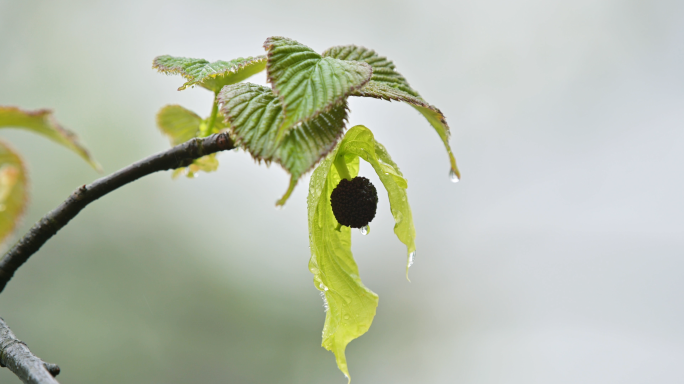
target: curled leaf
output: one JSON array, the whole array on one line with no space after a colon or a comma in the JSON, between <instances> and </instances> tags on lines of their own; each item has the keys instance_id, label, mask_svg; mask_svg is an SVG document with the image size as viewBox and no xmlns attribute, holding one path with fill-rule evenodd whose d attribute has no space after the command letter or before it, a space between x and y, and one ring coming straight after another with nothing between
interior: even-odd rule
<instances>
[{"instance_id":1,"label":"curled leaf","mask_svg":"<svg viewBox=\"0 0 684 384\"><path fill-rule=\"evenodd\" d=\"M321 113L314 118L296 126L279 139L278 130L284 119L282 102L270 88L248 83L241 83L224 87L218 96L221 111L229 123L229 130L236 143L249 152L255 159L269 162L273 161L281 165L291 176L290 184L286 193L276 204L281 205L285 203L300 177L309 170L334 147L345 127L347 115L347 107L344 101L325 112Z\"/></svg>"},{"instance_id":2,"label":"curled leaf","mask_svg":"<svg viewBox=\"0 0 684 384\"><path fill-rule=\"evenodd\" d=\"M268 63L267 67L268 79L282 102L285 117L280 128L279 137L296 124L310 120L342 103L346 98L370 80L372 73L371 67L365 63L340 60L330 57L324 57L314 51L310 48L295 41L284 37L269 37L264 44L264 48L268 51Z\"/></svg>"},{"instance_id":3,"label":"curled leaf","mask_svg":"<svg viewBox=\"0 0 684 384\"><path fill-rule=\"evenodd\" d=\"M327 307L322 346L335 354L338 367L348 378L349 374L346 359L345 350L348 343L367 332L374 318L379 297L363 285L359 276L359 272L351 251L351 232L349 227L342 227L338 230L338 223L332 211L330 200L330 195L341 179L338 167L343 166L347 168L341 173L347 173L351 177L356 177L359 169L359 157L369 162L378 175L387 191L392 213L395 219L395 233L402 242L407 245L407 255L415 251L415 231L406 193L407 182L382 145L376 142L371 131L362 126L355 126L348 131L336 149L331 152L315 170L311 178L308 199L308 216L311 256L309 268L314 276L314 284L323 294Z\"/></svg>"},{"instance_id":4,"label":"curled leaf","mask_svg":"<svg viewBox=\"0 0 684 384\"><path fill-rule=\"evenodd\" d=\"M23 162L17 153L12 150L4 143L0 141L0 243L4 241L12 232L16 226L27 205L27 182L26 173Z\"/></svg>"},{"instance_id":5,"label":"curled leaf","mask_svg":"<svg viewBox=\"0 0 684 384\"><path fill-rule=\"evenodd\" d=\"M410 104L424 116L439 135L447 151L452 172L460 179L460 173L457 166L456 161L449 144L450 132L445 116L440 110L424 101L417 91L410 87L405 78L395 69L395 65L388 59L379 55L374 51L366 48L353 45L332 47L324 52L322 56L331 57L343 60L353 60L369 64L373 69L372 79L360 89L354 92L352 96L370 97L387 100L401 101Z\"/></svg>"},{"instance_id":6,"label":"curled leaf","mask_svg":"<svg viewBox=\"0 0 684 384\"><path fill-rule=\"evenodd\" d=\"M53 117L52 111L44 109L33 111L25 111L15 107L4 107L0 106L0 128L11 127L25 129L44 136L72 150L89 163L96 170L101 172L101 167L90 154L88 150L82 145L74 133L60 126Z\"/></svg>"},{"instance_id":7,"label":"curled leaf","mask_svg":"<svg viewBox=\"0 0 684 384\"><path fill-rule=\"evenodd\" d=\"M266 68L266 56L239 58L229 61L218 61L212 62L202 59L179 57L165 55L154 58L153 67L160 72L167 74L179 74L187 80L178 90L183 90L190 86L198 85L215 93L219 92L223 86L240 82L262 71Z\"/></svg>"}]
</instances>

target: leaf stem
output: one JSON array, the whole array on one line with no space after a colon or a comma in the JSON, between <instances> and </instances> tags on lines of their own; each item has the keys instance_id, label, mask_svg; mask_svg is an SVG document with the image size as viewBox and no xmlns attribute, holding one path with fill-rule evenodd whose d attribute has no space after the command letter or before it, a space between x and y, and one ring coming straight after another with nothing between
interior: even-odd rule
<instances>
[{"instance_id":1,"label":"leaf stem","mask_svg":"<svg viewBox=\"0 0 684 384\"><path fill-rule=\"evenodd\" d=\"M204 133L207 137L208 136L212 134L218 112L218 92L215 92L215 93L212 110L209 119L206 132Z\"/></svg>"},{"instance_id":2,"label":"leaf stem","mask_svg":"<svg viewBox=\"0 0 684 384\"><path fill-rule=\"evenodd\" d=\"M351 181L352 179L343 156L339 156L335 158L334 164L335 166L341 179L346 179Z\"/></svg>"}]
</instances>

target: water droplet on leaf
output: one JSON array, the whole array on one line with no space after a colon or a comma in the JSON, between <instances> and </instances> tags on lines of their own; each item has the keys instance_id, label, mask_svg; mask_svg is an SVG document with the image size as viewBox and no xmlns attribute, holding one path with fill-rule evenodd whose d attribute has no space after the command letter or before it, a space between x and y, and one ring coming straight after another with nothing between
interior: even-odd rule
<instances>
[{"instance_id":1,"label":"water droplet on leaf","mask_svg":"<svg viewBox=\"0 0 684 384\"><path fill-rule=\"evenodd\" d=\"M449 173L449 177L451 182L454 183L458 183L460 180L457 174L456 173L452 168Z\"/></svg>"},{"instance_id":2,"label":"water droplet on leaf","mask_svg":"<svg viewBox=\"0 0 684 384\"><path fill-rule=\"evenodd\" d=\"M414 251L409 254L408 268L409 267L410 267L414 264L416 253L416 251Z\"/></svg>"},{"instance_id":3,"label":"water droplet on leaf","mask_svg":"<svg viewBox=\"0 0 684 384\"><path fill-rule=\"evenodd\" d=\"M370 229L369 225L366 225L366 226L359 228L359 230L362 235L366 235L369 234L370 230Z\"/></svg>"}]
</instances>

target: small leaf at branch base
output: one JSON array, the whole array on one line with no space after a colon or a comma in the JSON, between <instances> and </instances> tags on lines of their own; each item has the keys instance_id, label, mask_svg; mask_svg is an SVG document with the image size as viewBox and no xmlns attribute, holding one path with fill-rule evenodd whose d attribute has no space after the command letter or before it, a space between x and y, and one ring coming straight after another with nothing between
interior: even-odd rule
<instances>
[{"instance_id":1,"label":"small leaf at branch base","mask_svg":"<svg viewBox=\"0 0 684 384\"><path fill-rule=\"evenodd\" d=\"M195 113L185 108L178 105L167 105L160 110L157 115L157 124L160 129L170 140L172 146L178 145L196 137L206 137L227 128L220 115L215 120L213 129L210 132L207 127L209 119L202 119ZM217 170L219 164L215 154L211 154L194 160L190 166L177 168L172 174L172 178L176 178L181 175L185 174L188 178L194 178L199 171L208 172L212 172Z\"/></svg>"},{"instance_id":2,"label":"small leaf at branch base","mask_svg":"<svg viewBox=\"0 0 684 384\"><path fill-rule=\"evenodd\" d=\"M25 111L14 107L0 107L0 128L9 127L26 129L44 136L72 150L89 163L97 171L101 172L101 166L91 156L87 149L80 143L77 136L72 132L60 126L53 117L52 112L48 110Z\"/></svg>"},{"instance_id":3,"label":"small leaf at branch base","mask_svg":"<svg viewBox=\"0 0 684 384\"><path fill-rule=\"evenodd\" d=\"M278 206L284 204L301 176L308 171L335 146L345 127L347 115L347 107L346 102L333 106L329 111L321 113L315 118L294 127L280 139L276 138L284 118L281 101L270 88L248 83L241 83L224 87L217 98L222 105L221 111L229 122L229 130L236 143L246 150L257 160L269 162L274 161L278 163L292 176L287 192L277 203Z\"/></svg>"},{"instance_id":4,"label":"small leaf at branch base","mask_svg":"<svg viewBox=\"0 0 684 384\"><path fill-rule=\"evenodd\" d=\"M178 145L198 136L200 132L200 126L202 119L195 113L179 105L167 105L160 110L157 115L157 125L164 134L169 137L172 146Z\"/></svg>"},{"instance_id":5,"label":"small leaf at branch base","mask_svg":"<svg viewBox=\"0 0 684 384\"><path fill-rule=\"evenodd\" d=\"M385 57L380 56L374 51L366 48L353 45L332 47L324 52L323 56L346 60L353 60L367 63L373 68L373 75L370 82L353 94L355 96L372 97L387 100L395 100L409 103L420 112L428 121L439 135L444 144L448 154L452 171L460 178L460 173L457 167L455 158L449 145L450 133L449 127L443 114L435 107L425 102L420 96L418 92L412 89L404 77L396 71L393 63Z\"/></svg>"},{"instance_id":6,"label":"small leaf at branch base","mask_svg":"<svg viewBox=\"0 0 684 384\"><path fill-rule=\"evenodd\" d=\"M27 181L26 174L23 162L19 156L4 143L0 141L0 244L12 233L15 228L25 209L27 202Z\"/></svg>"},{"instance_id":7,"label":"small leaf at branch base","mask_svg":"<svg viewBox=\"0 0 684 384\"><path fill-rule=\"evenodd\" d=\"M177 90L183 90L190 86L198 85L216 93L225 85L234 84L244 80L262 71L266 68L266 57L262 56L242 58L238 58L230 61L221 61L209 62L206 60L165 55L154 58L153 67L160 72L167 74L180 74L188 81Z\"/></svg>"},{"instance_id":8,"label":"small leaf at branch base","mask_svg":"<svg viewBox=\"0 0 684 384\"><path fill-rule=\"evenodd\" d=\"M268 53L268 63L267 67L268 79L283 104L285 118L281 123L278 138L282 137L293 126L299 123L308 121L316 117L321 113L329 111L344 101L352 93L370 80L372 73L372 69L368 64L352 61L346 61L328 57L323 57L308 47L293 40L281 37L271 37L266 40L264 47Z\"/></svg>"},{"instance_id":9,"label":"small leaf at branch base","mask_svg":"<svg viewBox=\"0 0 684 384\"><path fill-rule=\"evenodd\" d=\"M377 295L364 286L359 277L359 272L351 251L351 232L349 227L342 227L337 231L338 223L332 211L330 200L330 195L341 179L334 162L342 158L352 178L358 174L360 157L369 162L380 178L388 194L392 213L395 219L395 232L400 240L407 245L407 255L415 250L415 232L406 193L407 182L382 145L376 142L370 130L362 126L356 126L349 130L336 149L327 156L315 170L311 178L307 202L311 257L308 267L314 276L314 285L323 293L328 307L323 332L323 346L335 354L338 367L348 378L349 374L345 354L345 349L349 342L367 332L374 318L378 301Z\"/></svg>"},{"instance_id":10,"label":"small leaf at branch base","mask_svg":"<svg viewBox=\"0 0 684 384\"><path fill-rule=\"evenodd\" d=\"M199 158L193 161L191 165L187 167L183 167L175 169L172 174L172 178L175 179L180 176L184 174L189 178L196 178L198 171L209 172L213 172L218 169L219 163L216 157L216 152Z\"/></svg>"}]
</instances>

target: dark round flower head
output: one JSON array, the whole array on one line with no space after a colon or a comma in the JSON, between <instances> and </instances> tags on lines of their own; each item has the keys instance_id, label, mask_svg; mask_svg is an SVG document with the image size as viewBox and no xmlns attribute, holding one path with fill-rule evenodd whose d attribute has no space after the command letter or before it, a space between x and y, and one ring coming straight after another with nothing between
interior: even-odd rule
<instances>
[{"instance_id":1,"label":"dark round flower head","mask_svg":"<svg viewBox=\"0 0 684 384\"><path fill-rule=\"evenodd\" d=\"M377 208L378 198L376 189L370 181L364 177L356 177L351 180L342 179L332 192L330 197L333 214L340 224L354 228L361 228L366 226L375 216Z\"/></svg>"}]
</instances>

